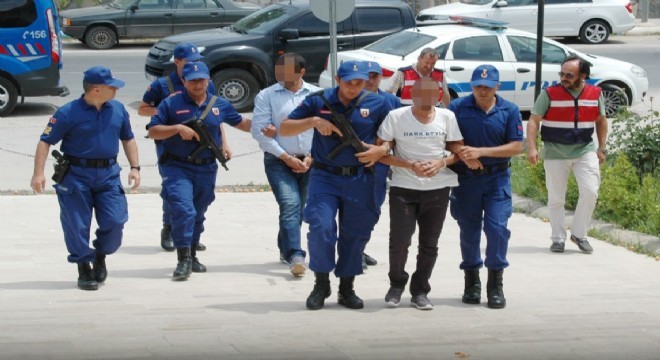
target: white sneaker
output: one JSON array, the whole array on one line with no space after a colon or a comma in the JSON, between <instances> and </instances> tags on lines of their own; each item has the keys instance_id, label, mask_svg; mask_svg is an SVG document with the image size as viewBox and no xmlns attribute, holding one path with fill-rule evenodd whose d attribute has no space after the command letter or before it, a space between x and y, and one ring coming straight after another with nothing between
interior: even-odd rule
<instances>
[{"instance_id":1,"label":"white sneaker","mask_svg":"<svg viewBox=\"0 0 660 360\"><path fill-rule=\"evenodd\" d=\"M306 267L304 259L302 256L294 256L291 260L290 267L290 271L294 276L299 277L303 276L306 270Z\"/></svg>"}]
</instances>

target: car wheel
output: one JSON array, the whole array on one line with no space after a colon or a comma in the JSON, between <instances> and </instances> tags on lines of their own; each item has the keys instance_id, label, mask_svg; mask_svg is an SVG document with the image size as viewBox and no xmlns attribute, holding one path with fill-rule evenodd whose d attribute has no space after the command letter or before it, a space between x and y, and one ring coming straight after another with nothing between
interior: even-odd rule
<instances>
[{"instance_id":1,"label":"car wheel","mask_svg":"<svg viewBox=\"0 0 660 360\"><path fill-rule=\"evenodd\" d=\"M624 90L618 86L611 84L601 84L602 94L605 102L606 114L608 118L612 117L619 111L623 108L627 107L629 104L628 98Z\"/></svg>"},{"instance_id":2,"label":"car wheel","mask_svg":"<svg viewBox=\"0 0 660 360\"><path fill-rule=\"evenodd\" d=\"M112 29L108 27L103 26L99 26L93 28L89 30L85 36L84 43L90 48L98 50L109 49L115 46L117 42L116 35Z\"/></svg>"},{"instance_id":3,"label":"car wheel","mask_svg":"<svg viewBox=\"0 0 660 360\"><path fill-rule=\"evenodd\" d=\"M610 32L608 25L602 21L598 20L592 20L585 23L582 27L580 31L580 38L582 42L589 44L599 44L605 42L609 38Z\"/></svg>"},{"instance_id":4,"label":"car wheel","mask_svg":"<svg viewBox=\"0 0 660 360\"><path fill-rule=\"evenodd\" d=\"M219 95L229 100L237 111L241 112L250 111L254 105L254 99L261 88L255 77L245 70L237 69L224 69L214 74L212 80L217 90Z\"/></svg>"},{"instance_id":5,"label":"car wheel","mask_svg":"<svg viewBox=\"0 0 660 360\"><path fill-rule=\"evenodd\" d=\"M18 93L16 88L12 82L4 77L0 77L0 118L9 115L13 110L17 102Z\"/></svg>"}]
</instances>

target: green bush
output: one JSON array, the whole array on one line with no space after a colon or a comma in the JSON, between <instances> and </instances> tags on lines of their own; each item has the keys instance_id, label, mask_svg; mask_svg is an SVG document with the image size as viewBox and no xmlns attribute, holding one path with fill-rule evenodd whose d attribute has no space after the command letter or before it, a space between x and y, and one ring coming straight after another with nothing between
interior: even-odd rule
<instances>
[{"instance_id":1,"label":"green bush","mask_svg":"<svg viewBox=\"0 0 660 360\"><path fill-rule=\"evenodd\" d=\"M611 130L607 140L614 159L619 155L625 155L634 168L630 169L636 173L640 184L646 174L657 175L660 170L660 123L658 111L649 110L648 114L644 116L638 114L624 109L616 115L612 122Z\"/></svg>"}]
</instances>

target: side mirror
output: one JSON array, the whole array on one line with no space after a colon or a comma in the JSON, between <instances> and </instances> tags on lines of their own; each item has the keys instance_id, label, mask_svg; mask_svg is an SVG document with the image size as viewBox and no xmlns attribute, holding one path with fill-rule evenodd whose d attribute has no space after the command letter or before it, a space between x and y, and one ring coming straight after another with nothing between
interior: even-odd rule
<instances>
[{"instance_id":1,"label":"side mirror","mask_svg":"<svg viewBox=\"0 0 660 360\"><path fill-rule=\"evenodd\" d=\"M289 28L285 29L282 29L279 33L279 39L284 41L288 40L292 40L299 39L299 33L297 29Z\"/></svg>"},{"instance_id":2,"label":"side mirror","mask_svg":"<svg viewBox=\"0 0 660 360\"><path fill-rule=\"evenodd\" d=\"M500 8L501 7L507 7L508 5L507 1L505 0L500 0L495 3L494 7Z\"/></svg>"},{"instance_id":3,"label":"side mirror","mask_svg":"<svg viewBox=\"0 0 660 360\"><path fill-rule=\"evenodd\" d=\"M139 9L139 6L136 4L134 4L130 6L129 10L132 12L134 12Z\"/></svg>"}]
</instances>

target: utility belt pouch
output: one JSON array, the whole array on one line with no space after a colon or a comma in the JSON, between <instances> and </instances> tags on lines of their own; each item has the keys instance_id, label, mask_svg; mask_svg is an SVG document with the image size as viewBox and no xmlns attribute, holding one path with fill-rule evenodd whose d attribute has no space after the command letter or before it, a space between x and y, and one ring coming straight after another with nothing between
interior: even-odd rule
<instances>
[{"instance_id":1,"label":"utility belt pouch","mask_svg":"<svg viewBox=\"0 0 660 360\"><path fill-rule=\"evenodd\" d=\"M63 156L58 150L53 150L51 154L57 160L54 164L54 171L52 179L55 183L60 184L69 169L70 161Z\"/></svg>"}]
</instances>

